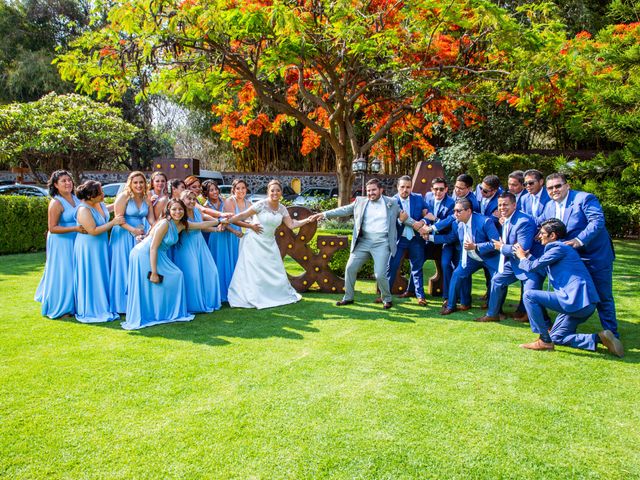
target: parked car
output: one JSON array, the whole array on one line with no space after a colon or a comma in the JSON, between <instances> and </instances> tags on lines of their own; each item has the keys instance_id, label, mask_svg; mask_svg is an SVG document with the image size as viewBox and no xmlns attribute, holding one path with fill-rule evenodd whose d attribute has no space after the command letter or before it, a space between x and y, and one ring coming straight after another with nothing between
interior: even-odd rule
<instances>
[{"instance_id":1,"label":"parked car","mask_svg":"<svg viewBox=\"0 0 640 480\"><path fill-rule=\"evenodd\" d=\"M32 185L14 184L9 185L4 185L0 186L0 195L18 195L34 197L46 197L50 195L47 189L38 186Z\"/></svg>"},{"instance_id":2,"label":"parked car","mask_svg":"<svg viewBox=\"0 0 640 480\"><path fill-rule=\"evenodd\" d=\"M124 190L125 184L126 183L109 183L111 184L106 184L102 186L102 188L105 197L115 197Z\"/></svg>"},{"instance_id":3,"label":"parked car","mask_svg":"<svg viewBox=\"0 0 640 480\"><path fill-rule=\"evenodd\" d=\"M293 204L299 206L306 206L317 202L321 200L338 197L338 187L312 187L304 190L293 200Z\"/></svg>"},{"instance_id":4,"label":"parked car","mask_svg":"<svg viewBox=\"0 0 640 480\"><path fill-rule=\"evenodd\" d=\"M250 199L253 203L267 198L267 187L266 185L256 189L255 193L251 194ZM283 189L283 198L290 201L293 201L299 195L289 186L284 184Z\"/></svg>"}]
</instances>

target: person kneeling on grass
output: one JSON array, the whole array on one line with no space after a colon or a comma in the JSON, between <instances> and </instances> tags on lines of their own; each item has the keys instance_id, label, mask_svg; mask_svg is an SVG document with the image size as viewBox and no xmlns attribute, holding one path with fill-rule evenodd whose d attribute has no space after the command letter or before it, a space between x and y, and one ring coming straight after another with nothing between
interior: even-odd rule
<instances>
[{"instance_id":1,"label":"person kneeling on grass","mask_svg":"<svg viewBox=\"0 0 640 480\"><path fill-rule=\"evenodd\" d=\"M612 354L622 358L624 354L623 345L609 329L595 334L582 334L576 333L578 325L586 321L596 308L599 298L595 285L587 269L575 249L561 241L566 236L566 225L561 221L554 218L542 223L539 234L540 241L544 247L544 252L540 258L535 259L518 244L514 245L514 253L520 259L519 267L526 272L547 271L550 285L554 288L553 292L538 290L528 290L524 292L523 301L530 320L532 331L539 334L539 340L519 346L533 350L554 350L554 344L563 345L586 350L595 351L598 343L604 344ZM549 330L543 315L544 307L559 312L553 327Z\"/></svg>"}]
</instances>

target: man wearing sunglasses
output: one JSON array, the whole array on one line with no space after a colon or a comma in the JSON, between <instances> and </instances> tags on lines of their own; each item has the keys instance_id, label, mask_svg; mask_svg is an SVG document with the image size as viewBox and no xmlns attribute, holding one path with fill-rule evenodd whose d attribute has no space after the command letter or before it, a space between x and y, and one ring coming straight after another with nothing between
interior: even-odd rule
<instances>
[{"instance_id":1,"label":"man wearing sunglasses","mask_svg":"<svg viewBox=\"0 0 640 480\"><path fill-rule=\"evenodd\" d=\"M448 235L430 235L429 239L437 243L451 243L457 238L462 248L460 262L454 271L450 281L447 304L443 306L440 312L441 315L448 315L458 310L467 310L471 308L471 296L470 281L472 273L486 266L493 275L497 271L499 260L493 242L499 240L499 235L493 221L489 218L473 212L471 203L467 198L457 200L454 207L454 215L458 224ZM460 299L460 308L456 306L458 298Z\"/></svg>"},{"instance_id":2,"label":"man wearing sunglasses","mask_svg":"<svg viewBox=\"0 0 640 480\"><path fill-rule=\"evenodd\" d=\"M562 221L566 226L566 235L564 243L576 249L594 281L600 300L597 305L598 314L603 328L612 332L617 338L619 335L612 287L613 263L615 257L611 240L605 225L604 213L598 199L592 194L586 192L571 190L564 174L560 173L552 173L546 177L546 188L551 200L546 205L543 213L538 219L539 224L549 219L556 218Z\"/></svg>"},{"instance_id":3,"label":"man wearing sunglasses","mask_svg":"<svg viewBox=\"0 0 640 480\"><path fill-rule=\"evenodd\" d=\"M550 198L545 188L544 189L545 183L543 175L539 170L531 169L524 172L524 185L527 191L528 192L521 197L521 203L520 207L522 211L537 219L543 212L546 205Z\"/></svg>"},{"instance_id":4,"label":"man wearing sunglasses","mask_svg":"<svg viewBox=\"0 0 640 480\"><path fill-rule=\"evenodd\" d=\"M435 177L431 183L431 191L425 194L425 202L428 212L425 217L429 225L433 226L433 230L443 235L448 234L452 229L451 225L455 219L453 213L455 202L448 194L448 187L445 179L441 177ZM453 243L446 243L442 245L441 264L443 279L443 285L442 296L444 305L448 297L448 290L450 281L454 268L457 266L459 258L459 242L456 237ZM434 246L433 241L426 244L426 258L434 258L433 250ZM432 229L424 228L420 231L423 235L427 235Z\"/></svg>"},{"instance_id":5,"label":"man wearing sunglasses","mask_svg":"<svg viewBox=\"0 0 640 480\"><path fill-rule=\"evenodd\" d=\"M538 258L532 256L516 243L513 250L519 260L519 267L526 272L543 272L548 274L550 284L553 288L553 292L536 289L527 290L524 295L524 302L531 321L532 331L540 336L536 341L519 345L523 348L534 350L554 350L554 343L595 352L598 342L604 344L611 353L619 357L624 355L623 345L616 337L612 331L606 329L596 334L576 333L578 326L586 321L595 310L599 298L597 287L577 252L563 241L567 232L566 225L556 217L542 222L539 236L545 252ZM552 328L550 322L543 317L544 308L549 308L559 313Z\"/></svg>"}]
</instances>

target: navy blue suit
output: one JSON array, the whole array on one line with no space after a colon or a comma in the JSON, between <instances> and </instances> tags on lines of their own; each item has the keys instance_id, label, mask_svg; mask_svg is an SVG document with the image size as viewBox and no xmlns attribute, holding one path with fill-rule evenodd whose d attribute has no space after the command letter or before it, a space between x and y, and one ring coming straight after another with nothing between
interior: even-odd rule
<instances>
[{"instance_id":1,"label":"navy blue suit","mask_svg":"<svg viewBox=\"0 0 640 480\"><path fill-rule=\"evenodd\" d=\"M389 285L392 286L404 254L408 250L411 272L410 280L406 291L415 290L417 298L425 298L423 279L423 267L425 260L425 243L419 233L411 229L413 234L410 240L404 236L405 226L397 222L397 248L395 254L390 257L387 269L387 276L389 281ZM407 212L412 219L416 221L422 220L423 216L423 211L426 207L423 197L418 194L410 193L409 199L409 211ZM396 200L401 209L403 209L400 197L396 194L393 198Z\"/></svg>"},{"instance_id":2,"label":"navy blue suit","mask_svg":"<svg viewBox=\"0 0 640 480\"><path fill-rule=\"evenodd\" d=\"M516 210L512 215L508 223L502 226L503 230L502 239L506 228L506 237L500 250L500 254L504 256L503 272L498 271L492 278L491 283L490 299L487 314L489 316L498 316L505 298L509 285L519 280L523 281L524 291L541 288L544 281L544 274L537 272L528 273L519 268L519 260L513 252L513 245L519 243L526 252L532 248L537 231L537 227L533 217Z\"/></svg>"},{"instance_id":3,"label":"navy blue suit","mask_svg":"<svg viewBox=\"0 0 640 480\"><path fill-rule=\"evenodd\" d=\"M597 198L592 194L579 191L570 190L567 195L564 215L562 220L567 228L567 234L565 240L578 239L584 245L576 249L592 277L597 289L600 300L597 307L601 323L604 329L612 331L618 337L617 323L612 281L613 271L613 262L615 257L610 237L606 228L603 210ZM538 219L539 224L548 219L555 218L556 203L552 200L546 204L543 214Z\"/></svg>"},{"instance_id":4,"label":"navy blue suit","mask_svg":"<svg viewBox=\"0 0 640 480\"><path fill-rule=\"evenodd\" d=\"M526 272L547 272L550 284L555 291L529 290L524 293L524 303L534 332L546 337L548 326L542 315L543 308L549 308L559 313L549 334L553 343L595 351L598 338L596 334L576 334L577 326L585 321L594 311L599 298L596 286L578 253L571 247L558 240L546 245L542 256L538 260L534 256L520 260L519 267Z\"/></svg>"},{"instance_id":5,"label":"navy blue suit","mask_svg":"<svg viewBox=\"0 0 640 480\"><path fill-rule=\"evenodd\" d=\"M456 223L453 215L453 211L455 204L454 200L450 196L445 196L440 203L436 212L435 209L435 197L433 192L427 192L424 198L427 210L437 218L435 222L426 221L435 227L438 233L445 234L449 233L452 229L451 225ZM448 291L450 281L454 268L458 265L460 244L456 238L452 244L442 244L441 264L443 279L443 284L442 295L444 299L448 298ZM431 258L430 253L430 243L426 245L426 258Z\"/></svg>"},{"instance_id":6,"label":"navy blue suit","mask_svg":"<svg viewBox=\"0 0 640 480\"><path fill-rule=\"evenodd\" d=\"M486 266L492 274L496 272L498 267L498 256L492 241L499 239L499 234L491 218L474 213L471 217L471 231L472 239L476 246L476 252L483 261L478 261L467 254L467 264L463 266L462 256L458 265L454 271L450 282L447 307L453 309L456 305L459 296L462 305L471 306L471 295L470 282L464 283L475 271ZM459 244L463 249L465 229L465 223L457 222L457 228L446 235L434 235L434 243L450 243L457 237Z\"/></svg>"}]
</instances>

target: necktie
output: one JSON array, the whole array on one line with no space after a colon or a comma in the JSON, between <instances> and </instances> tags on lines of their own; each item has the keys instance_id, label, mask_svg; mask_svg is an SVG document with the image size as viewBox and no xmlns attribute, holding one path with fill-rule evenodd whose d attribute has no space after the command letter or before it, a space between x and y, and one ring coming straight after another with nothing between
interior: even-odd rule
<instances>
[{"instance_id":1,"label":"necktie","mask_svg":"<svg viewBox=\"0 0 640 480\"><path fill-rule=\"evenodd\" d=\"M484 216L486 208L488 201L486 198L483 198L481 202L481 212Z\"/></svg>"},{"instance_id":2,"label":"necktie","mask_svg":"<svg viewBox=\"0 0 640 480\"><path fill-rule=\"evenodd\" d=\"M434 207L434 216L436 216L437 218L439 211L441 202L440 201L436 201Z\"/></svg>"},{"instance_id":3,"label":"necktie","mask_svg":"<svg viewBox=\"0 0 640 480\"><path fill-rule=\"evenodd\" d=\"M411 240L414 236L414 232L412 227L408 226L404 226L403 236L408 240ZM409 200L403 200L402 203L402 207L405 212L409 213Z\"/></svg>"},{"instance_id":4,"label":"necktie","mask_svg":"<svg viewBox=\"0 0 640 480\"><path fill-rule=\"evenodd\" d=\"M539 201L538 197L534 195L533 197L532 204L532 215L537 216L537 212Z\"/></svg>"},{"instance_id":5,"label":"necktie","mask_svg":"<svg viewBox=\"0 0 640 480\"><path fill-rule=\"evenodd\" d=\"M506 244L507 242L509 226L510 222L506 222L503 227L502 238L502 243ZM505 255L501 252L500 255L498 272L503 274L504 270L504 267L506 259Z\"/></svg>"},{"instance_id":6,"label":"necktie","mask_svg":"<svg viewBox=\"0 0 640 480\"><path fill-rule=\"evenodd\" d=\"M470 227L468 224L464 224L464 240L465 242L470 241L472 240L471 231L470 232ZM461 259L461 264L463 268L466 268L468 255L467 251L464 247L464 245L463 244Z\"/></svg>"},{"instance_id":7,"label":"necktie","mask_svg":"<svg viewBox=\"0 0 640 480\"><path fill-rule=\"evenodd\" d=\"M564 211L564 209L562 203L556 202L556 212L555 217L561 221L563 221Z\"/></svg>"}]
</instances>

